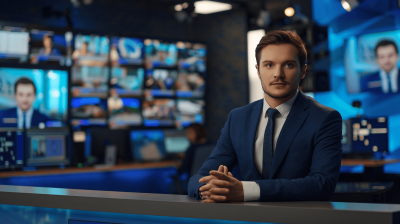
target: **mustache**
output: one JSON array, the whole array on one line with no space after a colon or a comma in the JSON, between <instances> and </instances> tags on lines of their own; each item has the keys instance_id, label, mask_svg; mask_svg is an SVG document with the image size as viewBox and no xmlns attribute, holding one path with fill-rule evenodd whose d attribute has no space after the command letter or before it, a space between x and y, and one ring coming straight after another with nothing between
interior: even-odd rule
<instances>
[{"instance_id":1,"label":"mustache","mask_svg":"<svg viewBox=\"0 0 400 224\"><path fill-rule=\"evenodd\" d=\"M271 82L270 81L270 85L285 85L288 83L283 80L276 80Z\"/></svg>"}]
</instances>

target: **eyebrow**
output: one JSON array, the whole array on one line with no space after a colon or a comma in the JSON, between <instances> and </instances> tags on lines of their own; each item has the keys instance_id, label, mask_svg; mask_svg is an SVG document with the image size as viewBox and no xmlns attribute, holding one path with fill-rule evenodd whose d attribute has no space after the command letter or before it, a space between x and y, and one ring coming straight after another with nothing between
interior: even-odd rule
<instances>
[{"instance_id":1,"label":"eyebrow","mask_svg":"<svg viewBox=\"0 0 400 224\"><path fill-rule=\"evenodd\" d=\"M284 63L293 62L291 63L296 63L296 61L294 60L287 60L282 63ZM274 61L272 61L266 60L261 63L272 62Z\"/></svg>"}]
</instances>

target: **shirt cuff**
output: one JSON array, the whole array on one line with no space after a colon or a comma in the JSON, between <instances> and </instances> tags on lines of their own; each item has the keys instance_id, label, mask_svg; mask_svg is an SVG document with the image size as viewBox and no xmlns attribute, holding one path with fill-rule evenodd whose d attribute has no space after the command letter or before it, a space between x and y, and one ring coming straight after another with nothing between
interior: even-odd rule
<instances>
[{"instance_id":1,"label":"shirt cuff","mask_svg":"<svg viewBox=\"0 0 400 224\"><path fill-rule=\"evenodd\" d=\"M253 181L242 181L244 196L244 201L257 201L260 197L260 189L259 184Z\"/></svg>"}]
</instances>

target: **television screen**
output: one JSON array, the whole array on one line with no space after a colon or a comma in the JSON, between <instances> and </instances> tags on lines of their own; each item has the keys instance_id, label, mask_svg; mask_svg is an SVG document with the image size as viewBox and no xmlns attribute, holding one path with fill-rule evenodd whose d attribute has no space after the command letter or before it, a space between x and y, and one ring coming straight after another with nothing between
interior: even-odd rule
<instances>
[{"instance_id":1,"label":"television screen","mask_svg":"<svg viewBox=\"0 0 400 224\"><path fill-rule=\"evenodd\" d=\"M26 153L26 166L42 166L61 165L65 165L69 164L68 153L69 143L70 139L69 137L69 133L67 129L53 130L28 130L26 133Z\"/></svg>"},{"instance_id":2,"label":"television screen","mask_svg":"<svg viewBox=\"0 0 400 224\"><path fill-rule=\"evenodd\" d=\"M71 98L71 123L74 128L78 128L82 126L89 126L96 125L105 126L106 124L107 103L107 99L102 99L94 97L89 97L85 98Z\"/></svg>"},{"instance_id":3,"label":"television screen","mask_svg":"<svg viewBox=\"0 0 400 224\"><path fill-rule=\"evenodd\" d=\"M194 72L190 72L187 70L179 70L178 76L175 84L176 94L177 97L183 97L188 98L193 97L200 98L204 96L205 90L205 77L202 76L201 73Z\"/></svg>"},{"instance_id":4,"label":"television screen","mask_svg":"<svg viewBox=\"0 0 400 224\"><path fill-rule=\"evenodd\" d=\"M83 35L79 34L75 36L75 49L72 55L72 58L75 64L79 65L96 66L105 66L108 64L109 46L109 41L108 37L104 36L92 35Z\"/></svg>"},{"instance_id":5,"label":"television screen","mask_svg":"<svg viewBox=\"0 0 400 224\"><path fill-rule=\"evenodd\" d=\"M380 152L384 152L388 151L388 125L386 117L380 117L378 118L354 118L350 119L351 123L352 130L352 151L355 153L365 153Z\"/></svg>"},{"instance_id":6,"label":"television screen","mask_svg":"<svg viewBox=\"0 0 400 224\"><path fill-rule=\"evenodd\" d=\"M112 37L111 39L111 43L110 56L112 65L120 65L131 64L138 65L143 64L144 52L144 46L143 41L142 39L134 38L116 37Z\"/></svg>"},{"instance_id":7,"label":"television screen","mask_svg":"<svg viewBox=\"0 0 400 224\"><path fill-rule=\"evenodd\" d=\"M188 100L178 99L177 102L177 114L176 112L177 118L176 116L177 125L185 127L191 125L189 124L196 123L203 124L204 122L204 113L205 115L204 108L205 104L203 100Z\"/></svg>"},{"instance_id":8,"label":"television screen","mask_svg":"<svg viewBox=\"0 0 400 224\"><path fill-rule=\"evenodd\" d=\"M5 62L12 62L23 63L27 62L28 58L29 48L29 32L25 28L5 26L0 26L0 61Z\"/></svg>"},{"instance_id":9,"label":"television screen","mask_svg":"<svg viewBox=\"0 0 400 224\"><path fill-rule=\"evenodd\" d=\"M109 124L110 128L114 129L121 128L126 128L130 126L137 126L142 124L142 120L140 108L140 99L129 98L109 97L108 100L108 110L110 115Z\"/></svg>"},{"instance_id":10,"label":"television screen","mask_svg":"<svg viewBox=\"0 0 400 224\"><path fill-rule=\"evenodd\" d=\"M166 130L164 131L165 141L164 139L165 144L165 148L167 153L184 153L190 146L190 142L187 137L186 132L185 130Z\"/></svg>"},{"instance_id":11,"label":"television screen","mask_svg":"<svg viewBox=\"0 0 400 224\"><path fill-rule=\"evenodd\" d=\"M146 126L167 126L174 125L175 103L175 101L171 99L156 99L149 101L147 100L143 101L142 114L143 112L144 124Z\"/></svg>"},{"instance_id":12,"label":"television screen","mask_svg":"<svg viewBox=\"0 0 400 224\"><path fill-rule=\"evenodd\" d=\"M182 42L177 42L176 47L177 45L178 51L178 60L179 68L188 70L192 72L197 72L202 73L202 76L206 71L206 46L203 44L196 43Z\"/></svg>"},{"instance_id":13,"label":"television screen","mask_svg":"<svg viewBox=\"0 0 400 224\"><path fill-rule=\"evenodd\" d=\"M43 31L33 29L35 30L31 30L30 45L30 60L32 64L52 64L66 66L70 66L72 63L71 57L72 51L72 39L73 37L72 32L67 32L64 34L56 34L52 31Z\"/></svg>"},{"instance_id":14,"label":"television screen","mask_svg":"<svg viewBox=\"0 0 400 224\"><path fill-rule=\"evenodd\" d=\"M2 67L0 71L0 127L16 127L20 128L43 127L57 127L66 126L68 106L68 72L59 70L26 69L16 68L6 68Z\"/></svg>"},{"instance_id":15,"label":"television screen","mask_svg":"<svg viewBox=\"0 0 400 224\"><path fill-rule=\"evenodd\" d=\"M356 37L354 36L349 38L345 46L344 59L346 74L347 89L349 93L368 92L383 94L390 94L399 93L399 89L400 79L398 79L400 60L399 62L398 50L400 46L400 30L363 34Z\"/></svg>"},{"instance_id":16,"label":"television screen","mask_svg":"<svg viewBox=\"0 0 400 224\"><path fill-rule=\"evenodd\" d=\"M135 160L140 161L158 161L164 158L166 154L165 150L164 141L164 133L160 130L146 130L141 131L131 131L130 135L131 139L132 154Z\"/></svg>"},{"instance_id":17,"label":"television screen","mask_svg":"<svg viewBox=\"0 0 400 224\"><path fill-rule=\"evenodd\" d=\"M106 98L108 93L108 84L109 68L107 67L78 66L74 66L72 69L72 97L95 97Z\"/></svg>"},{"instance_id":18,"label":"television screen","mask_svg":"<svg viewBox=\"0 0 400 224\"><path fill-rule=\"evenodd\" d=\"M173 96L174 94L175 84L177 77L177 72L174 70L159 69L156 69L152 70L147 70L146 72L145 87L146 91L146 95L151 96Z\"/></svg>"},{"instance_id":19,"label":"television screen","mask_svg":"<svg viewBox=\"0 0 400 224\"><path fill-rule=\"evenodd\" d=\"M111 89L110 91L112 96L135 97L141 96L142 94L143 83L144 75L144 68L133 68L117 67L113 67L112 70L110 83L111 85Z\"/></svg>"},{"instance_id":20,"label":"television screen","mask_svg":"<svg viewBox=\"0 0 400 224\"><path fill-rule=\"evenodd\" d=\"M175 44L171 43L165 42L158 40L145 39L144 41L145 51L145 55L146 57L145 62L146 68L159 67L173 67L177 66L177 48Z\"/></svg>"},{"instance_id":21,"label":"television screen","mask_svg":"<svg viewBox=\"0 0 400 224\"><path fill-rule=\"evenodd\" d=\"M24 139L23 130L13 129L8 128L6 129L0 129L0 169L18 168L22 168L24 164Z\"/></svg>"}]
</instances>

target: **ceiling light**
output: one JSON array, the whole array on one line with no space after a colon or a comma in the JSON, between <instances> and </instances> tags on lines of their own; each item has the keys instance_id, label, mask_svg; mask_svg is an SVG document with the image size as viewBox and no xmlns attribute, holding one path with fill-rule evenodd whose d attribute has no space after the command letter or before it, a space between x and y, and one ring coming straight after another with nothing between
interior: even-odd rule
<instances>
[{"instance_id":1,"label":"ceiling light","mask_svg":"<svg viewBox=\"0 0 400 224\"><path fill-rule=\"evenodd\" d=\"M295 12L294 8L290 7L287 7L284 12L286 16L291 17L295 14Z\"/></svg>"},{"instance_id":2,"label":"ceiling light","mask_svg":"<svg viewBox=\"0 0 400 224\"><path fill-rule=\"evenodd\" d=\"M182 4L182 7L185 9L190 5L186 2Z\"/></svg>"},{"instance_id":3,"label":"ceiling light","mask_svg":"<svg viewBox=\"0 0 400 224\"><path fill-rule=\"evenodd\" d=\"M177 4L177 6L176 4L174 8L175 10L176 11L181 11L182 9L182 5L181 4Z\"/></svg>"},{"instance_id":4,"label":"ceiling light","mask_svg":"<svg viewBox=\"0 0 400 224\"><path fill-rule=\"evenodd\" d=\"M360 4L359 3L357 0L341 0L342 7L347 11L349 12Z\"/></svg>"},{"instance_id":5,"label":"ceiling light","mask_svg":"<svg viewBox=\"0 0 400 224\"><path fill-rule=\"evenodd\" d=\"M232 9L232 5L231 4L216 2L212 1L205 0L201 1L198 1L194 3L195 7L195 12L199 14L207 14L219 12L228 10Z\"/></svg>"}]
</instances>

